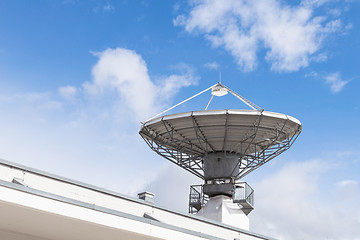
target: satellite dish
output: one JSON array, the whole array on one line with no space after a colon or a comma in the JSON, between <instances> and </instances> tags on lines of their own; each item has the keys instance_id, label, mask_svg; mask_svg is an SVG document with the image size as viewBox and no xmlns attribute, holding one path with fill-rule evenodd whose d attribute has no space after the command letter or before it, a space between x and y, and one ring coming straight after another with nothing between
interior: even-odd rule
<instances>
[{"instance_id":1,"label":"satellite dish","mask_svg":"<svg viewBox=\"0 0 360 240\"><path fill-rule=\"evenodd\" d=\"M265 111L253 103L222 84L218 83L143 122L139 133L151 149L160 155L204 180L200 190L194 190L194 194L199 197L204 196L210 198L221 195L232 197L234 202L241 203L247 215L250 211L244 208L252 208L252 191L248 191L247 184L243 186L239 180L248 174L290 148L293 143L301 132L301 122L295 118L284 114ZM229 109L225 110L211 110L195 111L166 115L164 113L211 89L212 96L205 109L207 109L214 96L224 96L229 92L248 106L250 110ZM244 189L244 202L236 198L238 189ZM200 210L203 205L197 207L194 203L196 211ZM190 199L190 204L196 201Z\"/></svg>"},{"instance_id":2,"label":"satellite dish","mask_svg":"<svg viewBox=\"0 0 360 240\"><path fill-rule=\"evenodd\" d=\"M205 111L197 111L167 115L153 119L144 123L139 133L152 149L160 155L189 171L199 177L205 180L216 179L240 179L249 173L289 148L301 131L301 123L296 119L288 115L264 111L250 110L209 110ZM219 162L212 159L227 159Z\"/></svg>"}]
</instances>

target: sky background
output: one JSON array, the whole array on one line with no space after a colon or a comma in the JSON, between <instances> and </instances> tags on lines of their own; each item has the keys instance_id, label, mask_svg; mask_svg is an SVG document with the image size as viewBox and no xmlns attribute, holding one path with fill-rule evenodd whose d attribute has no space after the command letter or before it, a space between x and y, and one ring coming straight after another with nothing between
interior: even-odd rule
<instances>
[{"instance_id":1,"label":"sky background","mask_svg":"<svg viewBox=\"0 0 360 240\"><path fill-rule=\"evenodd\" d=\"M290 150L248 175L244 178L255 190L255 209L250 215L251 230L280 239L336 239L351 240L360 239L360 127L360 64L358 58L360 51L360 1L318 0L288 1L271 0L183 1L97 1L64 0L11 1L0 0L0 158L17 163L133 196L144 190L154 192L156 204L187 212L189 185L201 183L200 180L152 152L138 134L142 121L218 82L220 73L224 84L266 110L288 114L302 121L303 131ZM248 109L232 96L213 99L210 109ZM208 93L175 109L172 113L204 109L210 97Z\"/></svg>"}]
</instances>

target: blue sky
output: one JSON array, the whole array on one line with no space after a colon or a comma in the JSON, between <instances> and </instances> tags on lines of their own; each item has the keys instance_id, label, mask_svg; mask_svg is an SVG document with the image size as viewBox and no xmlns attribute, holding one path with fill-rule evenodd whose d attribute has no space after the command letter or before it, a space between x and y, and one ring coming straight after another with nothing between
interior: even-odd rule
<instances>
[{"instance_id":1,"label":"blue sky","mask_svg":"<svg viewBox=\"0 0 360 240\"><path fill-rule=\"evenodd\" d=\"M254 172L245 178L256 191L256 209L250 214L252 230L282 239L359 239L360 233L360 145L359 141L360 99L360 65L358 59L360 51L360 2L356 0L339 1L329 0L281 1L277 0L179 1L82 1L78 0L48 1L0 1L0 158L131 195L146 189L155 193L157 203L183 211L187 210L188 185L202 182L151 152L138 134L140 122L168 107L216 83L220 72L224 84L268 111L284 113L299 119L303 125L303 132L290 150ZM247 108L234 98L227 96L214 100L210 108ZM175 112L204 109L210 96L204 95L176 109Z\"/></svg>"}]
</instances>

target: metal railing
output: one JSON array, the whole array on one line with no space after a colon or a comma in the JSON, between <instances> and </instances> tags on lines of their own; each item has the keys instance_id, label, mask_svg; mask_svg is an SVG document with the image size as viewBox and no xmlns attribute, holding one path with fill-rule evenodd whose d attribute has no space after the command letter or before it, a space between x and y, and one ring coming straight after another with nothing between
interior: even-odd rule
<instances>
[{"instance_id":1,"label":"metal railing","mask_svg":"<svg viewBox=\"0 0 360 240\"><path fill-rule=\"evenodd\" d=\"M241 205L243 210L246 215L250 213L254 208L254 190L245 182L238 182L233 185L233 202ZM208 195L204 194L203 189L203 185L190 185L189 204L189 213L194 214L198 213L202 207L206 204L209 199Z\"/></svg>"},{"instance_id":2,"label":"metal railing","mask_svg":"<svg viewBox=\"0 0 360 240\"><path fill-rule=\"evenodd\" d=\"M195 214L205 205L208 200L209 199L207 195L203 193L203 186L201 185L192 185L190 186L189 203L189 213L194 214Z\"/></svg>"},{"instance_id":3,"label":"metal railing","mask_svg":"<svg viewBox=\"0 0 360 240\"><path fill-rule=\"evenodd\" d=\"M233 200L235 203L245 204L253 208L254 204L254 190L245 182L241 182L234 185L234 189Z\"/></svg>"}]
</instances>

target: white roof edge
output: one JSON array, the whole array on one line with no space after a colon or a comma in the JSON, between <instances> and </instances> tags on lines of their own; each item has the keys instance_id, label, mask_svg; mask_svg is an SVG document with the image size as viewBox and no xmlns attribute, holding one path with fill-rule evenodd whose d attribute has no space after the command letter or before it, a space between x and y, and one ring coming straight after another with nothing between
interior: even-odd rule
<instances>
[{"instance_id":1,"label":"white roof edge","mask_svg":"<svg viewBox=\"0 0 360 240\"><path fill-rule=\"evenodd\" d=\"M215 225L242 233L258 237L265 239L273 239L260 234L256 233L229 225L217 222L216 221L199 216L174 210L151 203L132 197L119 193L106 189L64 177L33 168L29 167L16 163L5 160L0 158L0 165L4 165L13 168L23 170L23 171L32 173L55 180L69 184L75 185L81 187L101 193L125 199L126 200L136 202L140 204L146 205L165 211L175 214L196 219ZM37 193L42 192L47 196L58 196L58 195L53 194L30 188L15 184L9 182L9 186L13 186L21 188L33 190ZM0 180L0 186L7 182ZM71 201L78 202L80 203L81 201L71 199ZM68 198L60 196L58 197L62 199L66 199ZM103 207L99 206L99 208L105 208ZM91 205L90 203L84 203Z\"/></svg>"}]
</instances>

